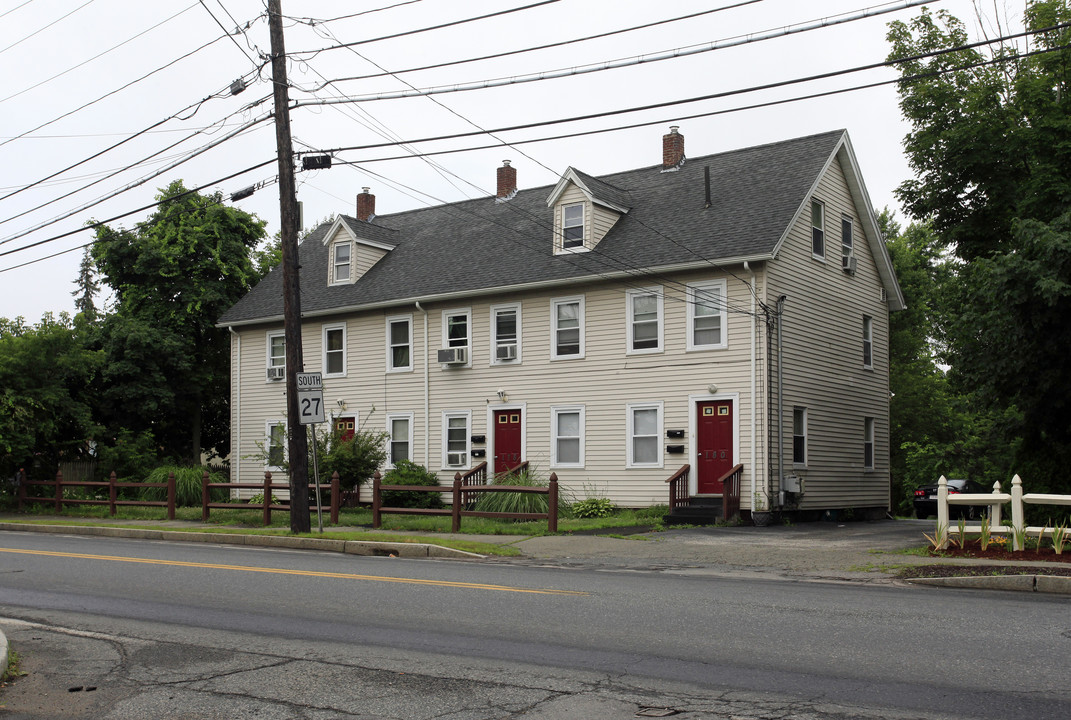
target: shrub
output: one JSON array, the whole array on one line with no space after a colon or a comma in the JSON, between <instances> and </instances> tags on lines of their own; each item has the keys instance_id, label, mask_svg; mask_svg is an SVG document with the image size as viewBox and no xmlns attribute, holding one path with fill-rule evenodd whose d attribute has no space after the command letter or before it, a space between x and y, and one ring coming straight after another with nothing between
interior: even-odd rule
<instances>
[{"instance_id":1,"label":"shrub","mask_svg":"<svg viewBox=\"0 0 1071 720\"><path fill-rule=\"evenodd\" d=\"M199 466L161 466L152 471L144 481L146 483L167 483L169 473L175 473L176 495L176 506L194 507L202 505L202 477L205 469ZM139 490L139 494L142 500L151 501L167 501L167 487L146 487ZM215 502L226 502L228 494L227 489L215 488L210 491L210 501ZM209 482L216 483L228 482L225 476L218 473L210 474Z\"/></svg>"},{"instance_id":2,"label":"shrub","mask_svg":"<svg viewBox=\"0 0 1071 720\"><path fill-rule=\"evenodd\" d=\"M336 428L331 434L317 435L317 446L321 484L329 485L333 472L338 472L340 479L340 485L343 489L350 490L368 481L377 470L383 465L387 458L385 442L388 436L385 432L360 429L354 433L352 437L344 440L340 431ZM310 457L309 469L311 473L312 462Z\"/></svg>"},{"instance_id":3,"label":"shrub","mask_svg":"<svg viewBox=\"0 0 1071 720\"><path fill-rule=\"evenodd\" d=\"M254 495L246 502L250 505L262 505L264 500L264 493L259 493ZM281 504L281 500L272 493L270 501L270 504L277 505Z\"/></svg>"},{"instance_id":4,"label":"shrub","mask_svg":"<svg viewBox=\"0 0 1071 720\"><path fill-rule=\"evenodd\" d=\"M579 501L572 504L572 513L575 518L602 518L613 514L616 508L612 501L606 498L596 497Z\"/></svg>"},{"instance_id":5,"label":"shrub","mask_svg":"<svg viewBox=\"0 0 1071 720\"><path fill-rule=\"evenodd\" d=\"M388 471L382 479L382 484L393 485L424 486L439 486L438 477L422 466L407 460L399 460L396 464L394 469ZM438 493L413 491L382 491L381 496L382 505L388 507L421 508L443 508L443 502L441 497Z\"/></svg>"},{"instance_id":6,"label":"shrub","mask_svg":"<svg viewBox=\"0 0 1071 720\"><path fill-rule=\"evenodd\" d=\"M514 513L527 513L546 514L548 510L548 495L539 493L489 492L480 494L474 509L483 512ZM537 487L547 487L547 482L529 470L518 474L501 474L494 477L493 484L498 485Z\"/></svg>"}]
</instances>

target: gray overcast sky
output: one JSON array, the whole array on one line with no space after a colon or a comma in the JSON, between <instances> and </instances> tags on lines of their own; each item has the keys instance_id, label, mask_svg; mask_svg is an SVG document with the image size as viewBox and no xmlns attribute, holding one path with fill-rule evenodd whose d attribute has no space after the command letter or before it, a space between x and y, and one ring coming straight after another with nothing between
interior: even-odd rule
<instances>
[{"instance_id":1,"label":"gray overcast sky","mask_svg":"<svg viewBox=\"0 0 1071 720\"><path fill-rule=\"evenodd\" d=\"M540 0L380 0L358 3L336 0L283 0L292 100L306 102L345 95L366 98L360 103L298 107L290 113L296 151L361 146L548 121L736 90L881 62L887 54L886 24L919 15L919 7L768 39L782 29L904 4L841 0L558 0L501 16L389 39L399 33L536 4ZM274 125L266 120L221 143L220 139L269 113L271 88L269 67L257 73L258 55L270 52L264 3L259 0L164 0L132 3L119 0L0 0L0 66L5 70L0 102L0 196L17 193L0 201L0 254L142 207L173 179L229 194L263 180L269 184L236 204L267 221L270 235L278 231L278 188L274 163L221 183L217 180L275 157ZM660 163L661 136L671 124L679 124L691 157L835 129L848 129L875 207L898 210L892 190L910 174L900 148L904 132L893 85L755 109L742 107L895 78L894 70L882 69L758 92L585 121L433 143L338 152L331 170L299 173L297 186L307 226L338 213L354 213L356 193L370 186L379 214L494 193L495 168L511 159L522 188L553 184L569 165L594 175ZM73 311L72 290L88 229L0 258L0 316L36 322L45 311ZM410 89L468 85L648 56L714 42L726 45L710 52L572 76L421 97L369 99ZM714 9L724 10L630 32L527 53L393 76L364 77L576 39ZM960 17L979 36L972 0L931 0L928 5ZM91 207L81 209L217 141L219 145L137 187ZM507 147L500 144L645 122L647 127ZM49 180L37 182L153 125L154 129ZM1022 2L988 1L1020 24ZM490 145L497 147L419 159L413 153ZM244 75L250 87L235 97L226 88ZM149 214L144 211L110 224L129 227ZM319 48L377 39L350 48L313 52ZM72 216L26 234L27 230L73 212ZM14 266L68 250L72 251L22 267ZM227 37L219 24L231 32L239 24L246 32ZM330 79L361 77L320 87ZM683 116L728 111L692 120Z\"/></svg>"}]
</instances>

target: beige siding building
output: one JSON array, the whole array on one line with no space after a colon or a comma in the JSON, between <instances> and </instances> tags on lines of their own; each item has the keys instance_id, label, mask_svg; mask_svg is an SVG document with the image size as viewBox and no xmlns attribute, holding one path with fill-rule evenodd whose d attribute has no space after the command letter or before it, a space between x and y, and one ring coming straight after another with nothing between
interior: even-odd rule
<instances>
[{"instance_id":1,"label":"beige siding building","mask_svg":"<svg viewBox=\"0 0 1071 720\"><path fill-rule=\"evenodd\" d=\"M435 471L444 482L484 462L497 471L528 461L538 474L556 473L566 493L575 498L604 496L625 507L667 503L666 479L687 465L687 493L694 498L718 497L727 472L740 465L743 510L821 510L889 506L888 312L904 305L846 134L842 131L695 159L685 158L683 138L674 127L663 139L663 163L597 179L571 167L554 188L517 190L515 167L500 167L498 197L379 217L368 189L358 197L359 217L341 216L311 233L301 245L304 371L323 373L325 402L334 425L386 431L391 462L404 457ZM259 479L284 453L285 401L281 279L277 270L219 320L232 331L232 466L239 482Z\"/></svg>"}]
</instances>

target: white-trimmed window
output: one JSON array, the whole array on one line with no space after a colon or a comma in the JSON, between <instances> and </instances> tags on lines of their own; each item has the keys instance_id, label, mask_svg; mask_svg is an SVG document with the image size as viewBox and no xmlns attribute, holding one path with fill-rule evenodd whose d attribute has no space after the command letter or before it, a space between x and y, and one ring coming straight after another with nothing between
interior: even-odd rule
<instances>
[{"instance_id":1,"label":"white-trimmed window","mask_svg":"<svg viewBox=\"0 0 1071 720\"><path fill-rule=\"evenodd\" d=\"M348 241L335 243L332 247L332 283L336 284L349 283L351 276L351 268L352 246Z\"/></svg>"},{"instance_id":2,"label":"white-trimmed window","mask_svg":"<svg viewBox=\"0 0 1071 720\"><path fill-rule=\"evenodd\" d=\"M873 471L874 467L875 447L874 443L875 435L875 419L867 416L864 420L864 440L863 445L864 469Z\"/></svg>"},{"instance_id":3,"label":"white-trimmed window","mask_svg":"<svg viewBox=\"0 0 1071 720\"><path fill-rule=\"evenodd\" d=\"M465 348L465 367L471 367L471 352L472 348L471 337L472 326L471 319L471 308L461 308L442 312L442 336L444 340L443 348Z\"/></svg>"},{"instance_id":4,"label":"white-trimmed window","mask_svg":"<svg viewBox=\"0 0 1071 720\"><path fill-rule=\"evenodd\" d=\"M661 451L663 402L633 403L627 405L628 442L626 468L661 468L663 464L663 455Z\"/></svg>"},{"instance_id":5,"label":"white-trimmed window","mask_svg":"<svg viewBox=\"0 0 1071 720\"><path fill-rule=\"evenodd\" d=\"M584 339L584 297L577 297L552 299L551 304L552 336L551 347L551 359L583 358L585 350Z\"/></svg>"},{"instance_id":6,"label":"white-trimmed window","mask_svg":"<svg viewBox=\"0 0 1071 720\"><path fill-rule=\"evenodd\" d=\"M863 365L864 369L873 369L873 321L872 317L863 315Z\"/></svg>"},{"instance_id":7,"label":"white-trimmed window","mask_svg":"<svg viewBox=\"0 0 1071 720\"><path fill-rule=\"evenodd\" d=\"M412 436L413 421L414 415L410 413L391 413L386 415L387 431L389 436L387 466L392 469L400 460L412 460L413 455Z\"/></svg>"},{"instance_id":8,"label":"white-trimmed window","mask_svg":"<svg viewBox=\"0 0 1071 720\"><path fill-rule=\"evenodd\" d=\"M491 306L490 311L491 343L491 364L512 364L519 363L521 359L521 306L517 304Z\"/></svg>"},{"instance_id":9,"label":"white-trimmed window","mask_svg":"<svg viewBox=\"0 0 1071 720\"><path fill-rule=\"evenodd\" d=\"M626 292L627 312L627 354L660 352L663 348L663 296L660 288L647 288L640 290L630 290Z\"/></svg>"},{"instance_id":10,"label":"white-trimmed window","mask_svg":"<svg viewBox=\"0 0 1071 720\"><path fill-rule=\"evenodd\" d=\"M274 472L282 471L287 453L287 426L285 420L270 420L266 422L265 435L265 469Z\"/></svg>"},{"instance_id":11,"label":"white-trimmed window","mask_svg":"<svg viewBox=\"0 0 1071 720\"><path fill-rule=\"evenodd\" d=\"M793 407L793 431L792 460L794 465L807 465L807 409L804 407Z\"/></svg>"},{"instance_id":12,"label":"white-trimmed window","mask_svg":"<svg viewBox=\"0 0 1071 720\"><path fill-rule=\"evenodd\" d=\"M847 216L842 216L842 241L841 246L842 252L842 256L846 257L852 255L854 242L853 233L853 222L851 218Z\"/></svg>"},{"instance_id":13,"label":"white-trimmed window","mask_svg":"<svg viewBox=\"0 0 1071 720\"><path fill-rule=\"evenodd\" d=\"M266 334L266 355L267 381L279 381L285 378L286 355L285 350L285 331L279 331L271 331Z\"/></svg>"},{"instance_id":14,"label":"white-trimmed window","mask_svg":"<svg viewBox=\"0 0 1071 720\"><path fill-rule=\"evenodd\" d=\"M687 301L688 327L687 350L721 349L727 347L726 328L726 282L722 280L689 284L687 288Z\"/></svg>"},{"instance_id":15,"label":"white-trimmed window","mask_svg":"<svg viewBox=\"0 0 1071 720\"><path fill-rule=\"evenodd\" d=\"M812 200L811 205L811 222L812 256L823 259L825 255L824 228L824 212L825 208L823 202L816 200Z\"/></svg>"},{"instance_id":16,"label":"white-trimmed window","mask_svg":"<svg viewBox=\"0 0 1071 720\"><path fill-rule=\"evenodd\" d=\"M337 376L342 377L346 375L346 324L323 325L323 372L325 376Z\"/></svg>"},{"instance_id":17,"label":"white-trimmed window","mask_svg":"<svg viewBox=\"0 0 1071 720\"><path fill-rule=\"evenodd\" d=\"M584 248L584 203L576 203L562 206L562 248L567 250Z\"/></svg>"},{"instance_id":18,"label":"white-trimmed window","mask_svg":"<svg viewBox=\"0 0 1071 720\"><path fill-rule=\"evenodd\" d=\"M387 372L413 371L412 350L412 315L403 316L392 316L386 318Z\"/></svg>"},{"instance_id":19,"label":"white-trimmed window","mask_svg":"<svg viewBox=\"0 0 1071 720\"><path fill-rule=\"evenodd\" d=\"M444 411L442 417L442 446L443 450L442 465L444 469L467 469L469 465L471 413L467 411L463 412L456 412Z\"/></svg>"},{"instance_id":20,"label":"white-trimmed window","mask_svg":"<svg viewBox=\"0 0 1071 720\"><path fill-rule=\"evenodd\" d=\"M551 406L551 413L552 426L551 431L552 444L551 453L551 466L562 468L566 467L579 468L584 467L584 443L585 409L582 404L572 406Z\"/></svg>"}]
</instances>

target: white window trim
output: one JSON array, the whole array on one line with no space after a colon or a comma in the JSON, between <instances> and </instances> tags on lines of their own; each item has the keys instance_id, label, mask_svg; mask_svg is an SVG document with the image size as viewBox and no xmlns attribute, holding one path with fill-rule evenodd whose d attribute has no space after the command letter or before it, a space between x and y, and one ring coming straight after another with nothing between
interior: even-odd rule
<instances>
[{"instance_id":1,"label":"white window trim","mask_svg":"<svg viewBox=\"0 0 1071 720\"><path fill-rule=\"evenodd\" d=\"M790 427L790 434L791 440L789 448L793 467L798 468L804 468L808 467L810 446L809 437L809 411L807 407L803 406L792 406L792 413ZM802 462L796 461L795 456L795 414L797 409L802 410L803 414L802 416L803 458Z\"/></svg>"},{"instance_id":2,"label":"white window trim","mask_svg":"<svg viewBox=\"0 0 1071 720\"><path fill-rule=\"evenodd\" d=\"M442 364L441 368L448 369L457 367L472 368L474 340L473 334L472 311L471 307L461 307L442 311L441 319L441 343L440 347L444 349L450 347L448 333L448 319L450 316L465 315L466 319L467 332L466 351L466 363L463 365L452 365Z\"/></svg>"},{"instance_id":3,"label":"white window trim","mask_svg":"<svg viewBox=\"0 0 1071 720\"><path fill-rule=\"evenodd\" d=\"M283 437L283 453L284 463L288 455L288 449L289 439L287 429L287 420L284 418L273 418L265 421L265 445L264 470L274 473L286 472L282 466L274 466L269 464L269 458L271 443L271 428L277 425L282 425L284 430Z\"/></svg>"},{"instance_id":4,"label":"white window trim","mask_svg":"<svg viewBox=\"0 0 1071 720\"><path fill-rule=\"evenodd\" d=\"M841 243L841 252L842 256L850 256L854 255L854 245L855 241L854 232L854 221L849 215L842 215L841 218L842 222ZM850 230L851 245L844 245L844 232L843 234L844 223L847 223Z\"/></svg>"},{"instance_id":5,"label":"white window trim","mask_svg":"<svg viewBox=\"0 0 1071 720\"><path fill-rule=\"evenodd\" d=\"M664 433L664 401L644 402L627 403L626 408L626 437L627 441L626 456L626 468L664 468L664 453L662 440ZM653 463L638 463L634 461L633 452L634 448L633 423L633 415L636 410L649 410L656 409L656 439L658 450L658 461Z\"/></svg>"},{"instance_id":6,"label":"white window trim","mask_svg":"<svg viewBox=\"0 0 1071 720\"><path fill-rule=\"evenodd\" d=\"M387 413L385 417L386 429L388 436L386 443L387 445L387 458L385 464L385 469L394 469L395 465L392 455L393 439L392 433L394 420L403 419L408 420L409 430L409 437L408 441L409 449L409 457L410 461L415 462L414 457L414 429L415 417L414 413Z\"/></svg>"},{"instance_id":7,"label":"white window trim","mask_svg":"<svg viewBox=\"0 0 1071 720\"><path fill-rule=\"evenodd\" d=\"M322 328L322 368L324 377L346 377L348 370L348 361L347 328L345 323L336 323L332 324L325 324ZM342 330L342 371L339 373L328 373L328 332L332 330Z\"/></svg>"},{"instance_id":8,"label":"white window trim","mask_svg":"<svg viewBox=\"0 0 1071 720\"><path fill-rule=\"evenodd\" d=\"M522 348L521 303L508 303L490 306L490 361L489 365L519 365L522 361ZM517 349L515 360L499 360L497 354L498 343L496 318L499 311L514 310L516 318L516 343Z\"/></svg>"},{"instance_id":9,"label":"white window trim","mask_svg":"<svg viewBox=\"0 0 1071 720\"><path fill-rule=\"evenodd\" d=\"M559 231L555 249L556 254L578 253L589 252L592 246L588 241L588 218L589 214L588 203L582 201L580 202L574 202L564 203L559 206L559 222L558 227ZM582 236L580 245L573 247L565 247L565 212L566 208L580 206L582 213L581 221Z\"/></svg>"},{"instance_id":10,"label":"white window trim","mask_svg":"<svg viewBox=\"0 0 1071 720\"><path fill-rule=\"evenodd\" d=\"M867 370L873 370L874 349L873 336L873 317L865 315L863 317L863 368ZM867 348L869 346L870 363L866 363Z\"/></svg>"},{"instance_id":11,"label":"white window trim","mask_svg":"<svg viewBox=\"0 0 1071 720\"><path fill-rule=\"evenodd\" d=\"M441 417L441 470L448 471L467 470L471 468L472 460L471 451L472 417L471 411L449 411L443 410ZM466 461L462 466L451 466L447 464L448 444L448 426L449 418L464 417L466 422L465 448Z\"/></svg>"},{"instance_id":12,"label":"white window trim","mask_svg":"<svg viewBox=\"0 0 1071 720\"><path fill-rule=\"evenodd\" d=\"M874 417L864 417L864 432L863 465L864 471L874 471L876 462L876 422ZM868 445L870 446L870 465L867 464L867 454L866 450Z\"/></svg>"},{"instance_id":13,"label":"white window trim","mask_svg":"<svg viewBox=\"0 0 1071 720\"><path fill-rule=\"evenodd\" d=\"M404 315L400 315L388 316L385 320L385 338L386 350L385 365L387 373L413 372L414 366L413 325L413 317L411 313ZM393 366L393 350L391 332L391 323L402 321L407 322L408 332L409 362L409 366Z\"/></svg>"},{"instance_id":14,"label":"white window trim","mask_svg":"<svg viewBox=\"0 0 1071 720\"><path fill-rule=\"evenodd\" d=\"M266 332L265 337L266 344L265 351L266 369L276 367L281 367L285 369L286 365L285 344L285 330L273 330ZM284 337L284 353L282 357L282 364L273 366L271 353L272 349L272 339L276 337ZM265 375L265 382L270 383L274 382Z\"/></svg>"},{"instance_id":15,"label":"white window trim","mask_svg":"<svg viewBox=\"0 0 1071 720\"><path fill-rule=\"evenodd\" d=\"M828 242L825 219L827 214L825 204L823 201L812 198L811 203L810 233L808 235L808 240L810 248L810 253L812 258L825 262ZM814 253L814 231L816 228L822 232L822 253ZM815 204L821 207L822 223L819 225L815 223L814 214L814 208Z\"/></svg>"},{"instance_id":16,"label":"white window trim","mask_svg":"<svg viewBox=\"0 0 1071 720\"><path fill-rule=\"evenodd\" d=\"M550 315L551 337L550 342L551 360L575 360L584 358L586 349L585 344L585 295L568 297L554 298L550 301ZM557 351L558 345L557 341L558 331L558 305L578 303L579 339L579 354L559 355Z\"/></svg>"},{"instance_id":17,"label":"white window trim","mask_svg":"<svg viewBox=\"0 0 1071 720\"><path fill-rule=\"evenodd\" d=\"M586 414L584 405L569 405L567 406L551 406L551 427L550 431L551 445L551 468L585 468L585 452ZM578 462L564 462L558 459L558 415L567 413L577 413L579 417L579 433Z\"/></svg>"},{"instance_id":18,"label":"white window trim","mask_svg":"<svg viewBox=\"0 0 1071 720\"><path fill-rule=\"evenodd\" d=\"M728 347L728 321L726 309L727 299L727 283L724 279L692 283L688 283L686 292L687 308L686 345L687 351L698 351L724 349ZM694 330L696 295L700 292L708 292L716 288L719 292L720 302L721 339L719 343L699 345L694 344Z\"/></svg>"},{"instance_id":19,"label":"white window trim","mask_svg":"<svg viewBox=\"0 0 1071 720\"><path fill-rule=\"evenodd\" d=\"M354 280L356 261L356 248L354 243L347 240L332 242L330 250L330 266L329 271L330 275L329 282L330 285L342 285L351 284ZM344 279L337 279L337 269L339 265L337 262L336 248L343 245L349 246L349 262L346 264L348 268L348 277Z\"/></svg>"},{"instance_id":20,"label":"white window trim","mask_svg":"<svg viewBox=\"0 0 1071 720\"><path fill-rule=\"evenodd\" d=\"M664 351L664 296L662 287L650 287L646 288L636 289L626 291L626 308L627 338L626 355L656 354ZM657 325L657 346L653 348L634 349L633 345L635 324L633 299L638 296L654 295L656 299Z\"/></svg>"}]
</instances>

